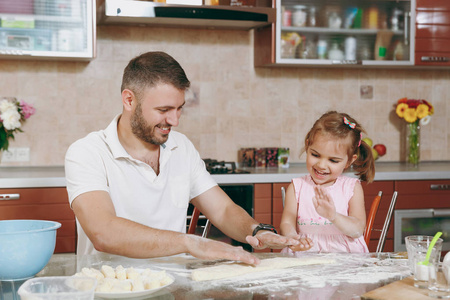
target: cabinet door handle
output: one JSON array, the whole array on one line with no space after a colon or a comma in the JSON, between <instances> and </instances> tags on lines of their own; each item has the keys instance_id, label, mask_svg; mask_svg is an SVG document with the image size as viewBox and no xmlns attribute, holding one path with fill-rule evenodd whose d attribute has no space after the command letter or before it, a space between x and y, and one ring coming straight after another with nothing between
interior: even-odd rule
<instances>
[{"instance_id":1,"label":"cabinet door handle","mask_svg":"<svg viewBox=\"0 0 450 300\"><path fill-rule=\"evenodd\" d=\"M407 47L410 43L409 42L409 32L410 12L406 13L405 12L404 19L404 42Z\"/></svg>"},{"instance_id":2,"label":"cabinet door handle","mask_svg":"<svg viewBox=\"0 0 450 300\"><path fill-rule=\"evenodd\" d=\"M331 63L334 64L339 64L356 65L361 65L362 63L362 61L360 60L332 60Z\"/></svg>"},{"instance_id":3,"label":"cabinet door handle","mask_svg":"<svg viewBox=\"0 0 450 300\"><path fill-rule=\"evenodd\" d=\"M431 190L450 190L450 184L431 184L430 187Z\"/></svg>"},{"instance_id":4,"label":"cabinet door handle","mask_svg":"<svg viewBox=\"0 0 450 300\"><path fill-rule=\"evenodd\" d=\"M450 210L448 209L437 209L433 211L433 216L440 217L446 217L450 216Z\"/></svg>"},{"instance_id":5,"label":"cabinet door handle","mask_svg":"<svg viewBox=\"0 0 450 300\"><path fill-rule=\"evenodd\" d=\"M0 201L3 200L19 200L20 198L20 194L0 194Z\"/></svg>"},{"instance_id":6,"label":"cabinet door handle","mask_svg":"<svg viewBox=\"0 0 450 300\"><path fill-rule=\"evenodd\" d=\"M450 60L449 57L441 56L422 56L421 59L422 62L448 62Z\"/></svg>"}]
</instances>

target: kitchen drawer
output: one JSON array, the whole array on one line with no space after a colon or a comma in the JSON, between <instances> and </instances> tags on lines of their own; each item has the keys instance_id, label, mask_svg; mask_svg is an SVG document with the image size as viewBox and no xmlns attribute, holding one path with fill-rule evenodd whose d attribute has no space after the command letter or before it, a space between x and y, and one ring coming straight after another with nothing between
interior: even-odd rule
<instances>
[{"instance_id":1,"label":"kitchen drawer","mask_svg":"<svg viewBox=\"0 0 450 300\"><path fill-rule=\"evenodd\" d=\"M450 36L450 25L443 25L423 24L417 24L416 29L416 38L433 38L448 39Z\"/></svg>"},{"instance_id":2,"label":"kitchen drawer","mask_svg":"<svg viewBox=\"0 0 450 300\"><path fill-rule=\"evenodd\" d=\"M441 10L446 11L450 11L450 5L448 0L431 0L433 1L427 0L416 0L417 5L417 11L425 10L428 11L432 10L435 11L439 11Z\"/></svg>"},{"instance_id":3,"label":"kitchen drawer","mask_svg":"<svg viewBox=\"0 0 450 300\"><path fill-rule=\"evenodd\" d=\"M277 213L282 213L283 211L283 203L282 199L281 188L284 187L286 191L290 183L274 183L273 186L273 205L272 209L274 214Z\"/></svg>"},{"instance_id":4,"label":"kitchen drawer","mask_svg":"<svg viewBox=\"0 0 450 300\"><path fill-rule=\"evenodd\" d=\"M57 235L55 253L75 252L77 235L75 217L73 212L69 205L67 192L65 188L22 188L18 189L0 189L0 220L21 219L32 219L49 220L59 222L62 226L57 231ZM18 195L18 199L12 198L6 195Z\"/></svg>"},{"instance_id":5,"label":"kitchen drawer","mask_svg":"<svg viewBox=\"0 0 450 300\"><path fill-rule=\"evenodd\" d=\"M416 25L423 24L448 25L447 26L450 24L450 11L418 11L416 17Z\"/></svg>"},{"instance_id":6,"label":"kitchen drawer","mask_svg":"<svg viewBox=\"0 0 450 300\"><path fill-rule=\"evenodd\" d=\"M450 196L450 180L420 180L416 181L395 181L396 190L401 194L408 195L415 195L419 194L424 195L428 195L433 197L441 195L445 195Z\"/></svg>"},{"instance_id":7,"label":"kitchen drawer","mask_svg":"<svg viewBox=\"0 0 450 300\"><path fill-rule=\"evenodd\" d=\"M19 218L24 219L36 219L51 220L55 221L60 220L67 220L69 219L74 220L74 214L68 204L47 204L25 205L20 205L15 204L7 205L2 205L0 211L0 219L15 219Z\"/></svg>"},{"instance_id":8,"label":"kitchen drawer","mask_svg":"<svg viewBox=\"0 0 450 300\"><path fill-rule=\"evenodd\" d=\"M430 180L426 181L396 181L395 183L398 194L398 199L396 209L408 209L431 208L450 208L450 180Z\"/></svg>"},{"instance_id":9,"label":"kitchen drawer","mask_svg":"<svg viewBox=\"0 0 450 300\"><path fill-rule=\"evenodd\" d=\"M431 51L425 52L417 52L416 50L415 55L415 65L431 66L435 65L444 66L450 66L450 52L435 52ZM429 43L434 43L435 39L433 42L429 41L431 42Z\"/></svg>"},{"instance_id":10,"label":"kitchen drawer","mask_svg":"<svg viewBox=\"0 0 450 300\"><path fill-rule=\"evenodd\" d=\"M255 199L258 198L271 198L272 194L272 184L270 183L260 183L258 184L254 184L254 195Z\"/></svg>"},{"instance_id":11,"label":"kitchen drawer","mask_svg":"<svg viewBox=\"0 0 450 300\"><path fill-rule=\"evenodd\" d=\"M272 185L273 184L270 183L266 184L254 184L254 198L253 207L254 217L264 215L271 215L272 213Z\"/></svg>"},{"instance_id":12,"label":"kitchen drawer","mask_svg":"<svg viewBox=\"0 0 450 300\"><path fill-rule=\"evenodd\" d=\"M416 49L416 53L425 52L427 52L422 55L429 56L431 55L428 53L446 53L450 55L450 36L446 39L432 39L434 40L427 39L417 38L415 47Z\"/></svg>"},{"instance_id":13,"label":"kitchen drawer","mask_svg":"<svg viewBox=\"0 0 450 300\"><path fill-rule=\"evenodd\" d=\"M26 204L40 204L61 203L68 204L68 197L67 192L65 188L22 188L18 189L0 189L0 195L9 194L19 194L21 199L15 200L0 200L0 206L5 205L13 205L17 204L21 205Z\"/></svg>"}]
</instances>

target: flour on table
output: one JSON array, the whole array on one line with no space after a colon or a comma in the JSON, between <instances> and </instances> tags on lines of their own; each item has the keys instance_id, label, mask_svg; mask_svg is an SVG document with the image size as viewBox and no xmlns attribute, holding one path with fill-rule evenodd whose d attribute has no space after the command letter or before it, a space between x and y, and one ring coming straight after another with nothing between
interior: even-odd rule
<instances>
[{"instance_id":1,"label":"flour on table","mask_svg":"<svg viewBox=\"0 0 450 300\"><path fill-rule=\"evenodd\" d=\"M259 272L305 265L322 264L330 264L335 263L335 259L325 258L298 258L279 257L275 258L263 259L259 265L255 266L235 262L233 263L197 269L193 271L191 275L193 280L198 281L215 280L238 276L246 274Z\"/></svg>"}]
</instances>

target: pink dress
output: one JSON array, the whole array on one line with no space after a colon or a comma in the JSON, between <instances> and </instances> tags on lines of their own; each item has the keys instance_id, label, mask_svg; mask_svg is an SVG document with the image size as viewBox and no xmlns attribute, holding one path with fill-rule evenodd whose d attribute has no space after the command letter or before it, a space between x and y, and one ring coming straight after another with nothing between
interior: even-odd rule
<instances>
[{"instance_id":1,"label":"pink dress","mask_svg":"<svg viewBox=\"0 0 450 300\"><path fill-rule=\"evenodd\" d=\"M362 253L369 251L363 237L356 238L352 238L344 234L327 219L320 216L316 211L312 201L314 194L314 188L315 184L310 175L303 176L305 177L296 178L292 180L298 205L297 222L297 232L304 237L309 237L313 241L314 245L309 251L320 252L343 252ZM358 179L340 175L334 184L325 188L327 192L333 199L337 212L348 217L348 204L353 195L355 185ZM294 253L288 248L284 248L282 253Z\"/></svg>"}]
</instances>

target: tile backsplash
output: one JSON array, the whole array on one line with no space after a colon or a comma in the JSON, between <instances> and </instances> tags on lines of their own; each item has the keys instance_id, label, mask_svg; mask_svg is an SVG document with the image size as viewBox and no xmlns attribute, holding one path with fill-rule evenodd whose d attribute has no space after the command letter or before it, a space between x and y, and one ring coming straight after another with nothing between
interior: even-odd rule
<instances>
[{"instance_id":1,"label":"tile backsplash","mask_svg":"<svg viewBox=\"0 0 450 300\"><path fill-rule=\"evenodd\" d=\"M316 119L327 110L336 110L349 113L361 123L375 143L381 143L387 145L387 154L379 161L398 161L403 159L401 139L405 123L394 114L393 106L400 97L428 99L435 107L435 113L430 123L422 129L422 160L450 160L450 70L350 69L273 67L269 68L253 68L253 36L251 31L218 30L117 26L98 26L97 58L89 62L34 61L28 60L0 60L0 95L17 97L33 104L37 113L24 124L22 133L17 133L9 147L30 147L30 162L1 163L7 165L52 166L64 164L65 151L71 143L92 131L106 128L115 115L121 112L120 84L123 70L130 59L143 52L159 50L167 52L180 62L192 83L195 101L185 107L177 130L186 134L198 149L202 157L236 162L238 149L248 147L290 147L291 162L304 162L304 156L299 156L305 135ZM372 99L361 98L360 89L372 86Z\"/></svg>"}]
</instances>

